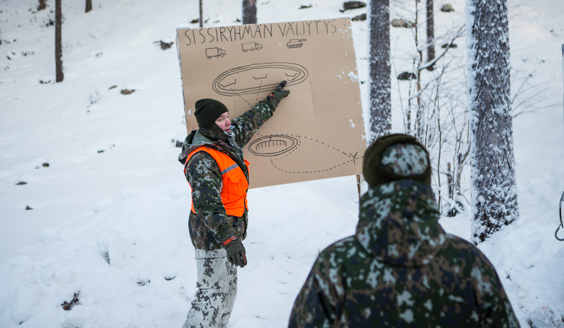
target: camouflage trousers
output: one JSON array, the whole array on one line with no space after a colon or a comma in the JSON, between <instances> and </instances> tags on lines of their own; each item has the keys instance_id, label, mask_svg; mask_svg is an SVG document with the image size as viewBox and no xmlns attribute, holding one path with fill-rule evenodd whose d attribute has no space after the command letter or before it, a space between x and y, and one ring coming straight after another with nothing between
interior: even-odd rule
<instances>
[{"instance_id":1,"label":"camouflage trousers","mask_svg":"<svg viewBox=\"0 0 564 328\"><path fill-rule=\"evenodd\" d=\"M189 328L226 327L235 301L237 290L237 267L231 264L227 259L227 252L223 249L209 251L196 249L197 279L197 290L191 308L188 313L183 328Z\"/></svg>"}]
</instances>

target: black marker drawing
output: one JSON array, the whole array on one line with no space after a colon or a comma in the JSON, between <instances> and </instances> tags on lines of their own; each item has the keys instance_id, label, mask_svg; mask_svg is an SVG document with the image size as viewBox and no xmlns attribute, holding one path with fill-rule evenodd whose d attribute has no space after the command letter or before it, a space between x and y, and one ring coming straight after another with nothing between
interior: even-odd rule
<instances>
[{"instance_id":1,"label":"black marker drawing","mask_svg":"<svg viewBox=\"0 0 564 328\"><path fill-rule=\"evenodd\" d=\"M236 78L232 83L224 84L226 85L220 85L225 88L231 85L237 84L236 83Z\"/></svg>"},{"instance_id":2,"label":"black marker drawing","mask_svg":"<svg viewBox=\"0 0 564 328\"><path fill-rule=\"evenodd\" d=\"M286 135L267 135L259 138L250 143L248 147L249 151L256 156L268 157L277 156L283 154L292 150L298 146L299 142L298 138Z\"/></svg>"},{"instance_id":3,"label":"black marker drawing","mask_svg":"<svg viewBox=\"0 0 564 328\"><path fill-rule=\"evenodd\" d=\"M307 39L292 39L287 43L287 47L290 48L298 48L303 46L303 41L307 41Z\"/></svg>"},{"instance_id":4,"label":"black marker drawing","mask_svg":"<svg viewBox=\"0 0 564 328\"><path fill-rule=\"evenodd\" d=\"M213 90L217 93L224 96L238 96L246 94L254 94L262 92L270 92L283 80L287 80L287 86L296 85L305 81L309 74L307 69L299 64L293 63L278 62L276 63L264 63L252 64L231 69L220 74L214 81L212 85ZM271 82L263 82L268 75Z\"/></svg>"},{"instance_id":5,"label":"black marker drawing","mask_svg":"<svg viewBox=\"0 0 564 328\"><path fill-rule=\"evenodd\" d=\"M217 58L222 57L226 55L226 51L220 48L216 47L212 48L207 48L206 51L206 57L209 59L213 58L211 57L215 57Z\"/></svg>"},{"instance_id":6,"label":"black marker drawing","mask_svg":"<svg viewBox=\"0 0 564 328\"><path fill-rule=\"evenodd\" d=\"M291 174L305 174L326 172L349 164L356 165L356 161L363 157L358 157L358 152L352 153L347 153L323 142L309 137L285 134L263 135L248 144L248 149L253 155L263 157L268 157L272 165L280 171ZM306 160L312 156L311 151L312 146L316 149L314 156L322 158L330 158L330 160L323 161L321 165L317 161ZM307 145L306 147L299 150L301 145Z\"/></svg>"},{"instance_id":7,"label":"black marker drawing","mask_svg":"<svg viewBox=\"0 0 564 328\"><path fill-rule=\"evenodd\" d=\"M249 43L244 43L242 44L242 48L243 52L247 53L249 51L260 50L262 49L262 45L258 43L254 42L247 42Z\"/></svg>"},{"instance_id":8,"label":"black marker drawing","mask_svg":"<svg viewBox=\"0 0 564 328\"><path fill-rule=\"evenodd\" d=\"M354 159L353 160L354 164L356 164L356 157L358 154L358 152L354 153L356 154L349 153L350 157Z\"/></svg>"}]
</instances>

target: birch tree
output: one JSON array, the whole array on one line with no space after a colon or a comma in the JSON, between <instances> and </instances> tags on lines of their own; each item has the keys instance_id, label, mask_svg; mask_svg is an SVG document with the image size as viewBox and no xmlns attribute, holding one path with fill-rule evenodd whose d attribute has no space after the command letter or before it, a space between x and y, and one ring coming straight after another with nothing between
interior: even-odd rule
<instances>
[{"instance_id":1,"label":"birch tree","mask_svg":"<svg viewBox=\"0 0 564 328\"><path fill-rule=\"evenodd\" d=\"M518 216L518 207L515 177L515 164L513 148L511 104L510 97L510 63L507 6L506 0L467 0L467 56L469 110L471 129L471 166L473 218L473 243L479 243L504 226L513 222Z\"/></svg>"},{"instance_id":2,"label":"birch tree","mask_svg":"<svg viewBox=\"0 0 564 328\"><path fill-rule=\"evenodd\" d=\"M370 129L373 141L378 137L390 133L391 129L391 83L390 44L390 29L389 0L370 0L369 41L369 59L370 83L369 87L370 91Z\"/></svg>"}]
</instances>

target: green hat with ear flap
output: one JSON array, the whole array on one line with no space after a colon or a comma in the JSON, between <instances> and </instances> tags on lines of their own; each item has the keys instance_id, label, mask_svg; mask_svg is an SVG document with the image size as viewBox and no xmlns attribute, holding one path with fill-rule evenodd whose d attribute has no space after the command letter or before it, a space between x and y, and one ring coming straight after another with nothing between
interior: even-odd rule
<instances>
[{"instance_id":1,"label":"green hat with ear flap","mask_svg":"<svg viewBox=\"0 0 564 328\"><path fill-rule=\"evenodd\" d=\"M393 134L380 137L369 146L365 153L363 161L363 175L368 184L372 187L385 183L397 180L408 179L419 181L427 184L430 186L432 169L430 163L429 154L423 145L417 141L415 137L404 134Z\"/></svg>"},{"instance_id":2,"label":"green hat with ear flap","mask_svg":"<svg viewBox=\"0 0 564 328\"><path fill-rule=\"evenodd\" d=\"M224 113L228 111L227 107L219 101L212 99L199 99L195 104L196 109L195 112L195 116L199 127L208 129L212 129L215 125L215 121Z\"/></svg>"}]
</instances>

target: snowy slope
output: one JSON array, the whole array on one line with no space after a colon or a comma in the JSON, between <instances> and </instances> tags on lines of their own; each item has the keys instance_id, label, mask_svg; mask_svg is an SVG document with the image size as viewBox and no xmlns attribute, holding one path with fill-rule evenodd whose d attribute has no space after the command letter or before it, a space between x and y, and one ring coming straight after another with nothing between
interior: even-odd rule
<instances>
[{"instance_id":1,"label":"snowy slope","mask_svg":"<svg viewBox=\"0 0 564 328\"><path fill-rule=\"evenodd\" d=\"M84 15L84 3L63 1L63 45L64 83L54 84L54 28L48 21L54 19L54 2L49 0L47 10L36 12L37 0L0 0L0 291L0 327L180 327L195 291L195 260L186 225L190 204L189 189L176 158L179 151L173 141L185 138L179 66L175 47L163 51L155 41L174 42L176 26L189 24L198 14L197 0L169 0L165 7L148 0L93 0L94 10ZM496 267L523 326L537 309L547 305L564 317L564 243L556 241L553 235L558 223L558 201L564 188L564 140L560 46L564 41L564 5L550 0L537 0L533 6L526 1L510 4L510 41L515 77L531 75L530 85L543 89L540 110L514 119L514 133L521 218L515 223L480 246ZM239 291L230 327L285 327L294 300L318 252L334 241L355 232L358 199L355 177L340 178L250 190L249 199L251 210L247 248L249 266L239 271ZM258 23L356 16L367 8L340 13L342 0L282 1L262 0L258 7ZM208 26L234 25L240 16L240 1L206 0L203 8ZM367 81L367 22L354 22L353 31L361 81ZM409 47L409 30L392 29L392 49L398 69L411 63L402 62ZM440 220L446 230L467 239L470 235L470 212ZM440 13L438 9L445 1L436 4L437 20L445 26L464 19L464 0L455 0L455 13ZM72 301L75 293L79 303L67 312L59 305ZM401 131L401 117L394 110L394 131ZM410 2L391 1L393 8L406 7ZM362 84L363 103L367 104L367 88ZM456 56L465 57L461 40ZM119 94L122 89L135 89L130 95ZM400 101L394 88L394 104ZM312 9L297 9L311 3Z\"/></svg>"}]
</instances>

